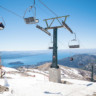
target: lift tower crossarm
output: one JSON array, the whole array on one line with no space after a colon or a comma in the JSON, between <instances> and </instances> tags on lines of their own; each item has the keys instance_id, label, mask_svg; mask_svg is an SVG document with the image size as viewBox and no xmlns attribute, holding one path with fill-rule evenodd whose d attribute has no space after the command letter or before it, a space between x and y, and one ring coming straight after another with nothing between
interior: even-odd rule
<instances>
[{"instance_id":1,"label":"lift tower crossarm","mask_svg":"<svg viewBox=\"0 0 96 96\"><path fill-rule=\"evenodd\" d=\"M64 17L66 18L70 16L71 15L65 15L67 16L63 16L52 18L42 20L44 21L54 19L56 19Z\"/></svg>"},{"instance_id":2,"label":"lift tower crossarm","mask_svg":"<svg viewBox=\"0 0 96 96\"><path fill-rule=\"evenodd\" d=\"M69 26L63 21L62 22L63 26L69 31L73 34L73 32Z\"/></svg>"},{"instance_id":3,"label":"lift tower crossarm","mask_svg":"<svg viewBox=\"0 0 96 96\"><path fill-rule=\"evenodd\" d=\"M36 25L36 29L37 28L41 30L50 36L51 36L51 33L47 31L48 30L38 25Z\"/></svg>"},{"instance_id":4,"label":"lift tower crossarm","mask_svg":"<svg viewBox=\"0 0 96 96\"><path fill-rule=\"evenodd\" d=\"M49 29L60 28L64 28L64 26L55 26L53 27L47 27L44 29Z\"/></svg>"},{"instance_id":5,"label":"lift tower crossarm","mask_svg":"<svg viewBox=\"0 0 96 96\"><path fill-rule=\"evenodd\" d=\"M68 16L69 18L69 15L65 15L67 16L54 17L54 18L45 19L42 21L45 21L47 27L44 29L48 29L61 28L65 26L63 25L62 22L61 23L59 19L62 18L63 18L65 23L66 20ZM52 26L52 25L55 20L57 20L60 25L58 26ZM49 23L48 25L48 21L51 21L50 25Z\"/></svg>"}]
</instances>

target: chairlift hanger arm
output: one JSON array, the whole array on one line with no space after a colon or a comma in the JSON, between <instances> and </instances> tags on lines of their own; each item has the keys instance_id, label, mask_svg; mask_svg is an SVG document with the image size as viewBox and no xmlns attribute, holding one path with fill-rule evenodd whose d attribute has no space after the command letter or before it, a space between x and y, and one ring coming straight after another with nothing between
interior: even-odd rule
<instances>
[{"instance_id":1,"label":"chairlift hanger arm","mask_svg":"<svg viewBox=\"0 0 96 96\"><path fill-rule=\"evenodd\" d=\"M23 18L25 17L26 13L28 10L33 8L34 7L36 11L36 8L34 6L33 4L33 6L29 6L25 11Z\"/></svg>"},{"instance_id":2,"label":"chairlift hanger arm","mask_svg":"<svg viewBox=\"0 0 96 96\"><path fill-rule=\"evenodd\" d=\"M72 33L75 35L75 41L76 39L76 33Z\"/></svg>"},{"instance_id":3,"label":"chairlift hanger arm","mask_svg":"<svg viewBox=\"0 0 96 96\"><path fill-rule=\"evenodd\" d=\"M3 17L0 16L0 17L3 21L4 25L6 25L5 21L4 21Z\"/></svg>"},{"instance_id":4,"label":"chairlift hanger arm","mask_svg":"<svg viewBox=\"0 0 96 96\"><path fill-rule=\"evenodd\" d=\"M35 1L35 0L34 1L33 5L28 7L25 11L23 18L25 17L27 11L30 9L34 8L36 12ZM35 11L35 15L36 17L36 13Z\"/></svg>"},{"instance_id":5,"label":"chairlift hanger arm","mask_svg":"<svg viewBox=\"0 0 96 96\"><path fill-rule=\"evenodd\" d=\"M0 30L3 30L5 27L5 22L3 18L4 17L0 17L2 20L0 23ZM2 21L3 21L3 22L2 23Z\"/></svg>"}]
</instances>

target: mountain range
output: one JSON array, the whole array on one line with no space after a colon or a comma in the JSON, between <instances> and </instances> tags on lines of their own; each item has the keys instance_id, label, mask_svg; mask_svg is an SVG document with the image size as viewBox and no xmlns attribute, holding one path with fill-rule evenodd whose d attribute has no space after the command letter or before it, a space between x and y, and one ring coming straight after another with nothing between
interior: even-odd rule
<instances>
[{"instance_id":1,"label":"mountain range","mask_svg":"<svg viewBox=\"0 0 96 96\"><path fill-rule=\"evenodd\" d=\"M89 71L93 70L92 69L92 63L94 66L94 71L96 74L96 69L95 71L96 67L96 55L82 54L77 54L71 57L67 57L60 60L58 60L58 64L69 67L83 69ZM52 61L46 61L46 62L42 62L36 65L41 65L47 62L50 62L52 63ZM73 58L73 61L70 61L70 58Z\"/></svg>"}]
</instances>

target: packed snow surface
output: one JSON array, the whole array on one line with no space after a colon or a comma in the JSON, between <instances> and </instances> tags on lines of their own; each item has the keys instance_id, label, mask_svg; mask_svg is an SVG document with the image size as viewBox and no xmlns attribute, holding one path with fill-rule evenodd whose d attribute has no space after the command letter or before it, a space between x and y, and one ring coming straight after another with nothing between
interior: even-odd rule
<instances>
[{"instance_id":1,"label":"packed snow surface","mask_svg":"<svg viewBox=\"0 0 96 96\"><path fill-rule=\"evenodd\" d=\"M70 79L63 79L63 81L67 81L71 83L70 84L66 84L58 83L49 82L49 80L48 76L44 75L41 71L35 71L37 70L31 71L34 69L24 72L27 74L21 73L18 71L14 69L10 68L4 68L5 71L6 69L6 76L5 74L4 79L0 79L0 85L4 86L8 86L9 87L9 91L8 92L0 93L0 96L85 96L92 95L95 91L96 93L96 83L80 80ZM75 73L77 74L76 71Z\"/></svg>"}]
</instances>

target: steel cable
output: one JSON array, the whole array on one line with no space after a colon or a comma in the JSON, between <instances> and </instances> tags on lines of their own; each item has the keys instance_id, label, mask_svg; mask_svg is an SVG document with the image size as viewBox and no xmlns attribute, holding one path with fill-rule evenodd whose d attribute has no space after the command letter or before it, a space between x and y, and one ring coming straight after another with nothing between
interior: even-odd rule
<instances>
[{"instance_id":1,"label":"steel cable","mask_svg":"<svg viewBox=\"0 0 96 96\"><path fill-rule=\"evenodd\" d=\"M23 18L23 17L12 11L0 5L1 8L15 15L16 16L21 17L19 18Z\"/></svg>"}]
</instances>

